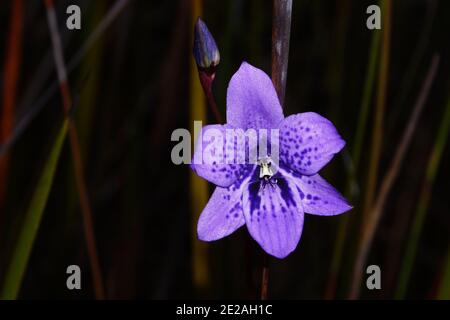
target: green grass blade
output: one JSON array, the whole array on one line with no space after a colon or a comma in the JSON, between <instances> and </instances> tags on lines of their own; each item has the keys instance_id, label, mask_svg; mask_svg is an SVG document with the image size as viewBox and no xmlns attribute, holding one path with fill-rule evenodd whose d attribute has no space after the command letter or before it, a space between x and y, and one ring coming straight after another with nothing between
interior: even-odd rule
<instances>
[{"instance_id":1,"label":"green grass blade","mask_svg":"<svg viewBox=\"0 0 450 320\"><path fill-rule=\"evenodd\" d=\"M379 55L380 39L381 32L375 30L372 39L365 83L363 91L363 95L361 103L361 107L358 119L357 126L353 148L352 152L352 156L355 168L357 169L359 166L361 150L363 143L367 125L370 108L371 98L372 98L375 79L377 68L377 64Z\"/></svg>"},{"instance_id":2,"label":"green grass blade","mask_svg":"<svg viewBox=\"0 0 450 320\"><path fill-rule=\"evenodd\" d=\"M208 267L208 255L209 257L208 246L203 242L197 240L197 223L199 216L207 202L209 197L208 182L198 176L192 171L190 171L190 181L189 181L191 193L190 205L193 214L191 218L192 256L193 284L198 291L207 290L210 286L210 273ZM190 96L190 122L192 125L194 120L199 120L206 122L207 117L206 104L202 87L198 78L197 65L192 57L190 63ZM198 16L202 16L203 6L202 0L197 0L193 2L191 17L191 30L194 30L194 24ZM193 126L190 132L194 132Z\"/></svg>"},{"instance_id":3,"label":"green grass blade","mask_svg":"<svg viewBox=\"0 0 450 320\"><path fill-rule=\"evenodd\" d=\"M438 134L437 138L429 159L424 183L423 184L415 216L411 227L411 231L408 239L404 257L402 263L397 289L395 295L396 300L404 298L410 278L417 250L418 243L428 209L431 196L432 187L434 183L442 155L444 149L448 138L450 126L450 99L449 99L441 125Z\"/></svg>"},{"instance_id":4,"label":"green grass blade","mask_svg":"<svg viewBox=\"0 0 450 320\"><path fill-rule=\"evenodd\" d=\"M36 236L52 185L62 147L66 136L68 125L67 119L65 120L54 142L49 155L37 184L29 206L24 218L24 221L14 248L9 266L6 273L5 282L0 295L0 299L16 299L21 286L22 281L28 262Z\"/></svg>"},{"instance_id":5,"label":"green grass blade","mask_svg":"<svg viewBox=\"0 0 450 320\"><path fill-rule=\"evenodd\" d=\"M354 201L355 197L355 193L352 187L355 183L356 175L359 169L359 165L362 145L367 126L368 119L376 74L376 69L378 60L380 43L380 31L374 31L371 42L367 70L363 92L360 111L358 118L357 127L352 152L353 170L349 171L349 183L347 187L346 195L350 202ZM325 295L326 299L331 299L335 297L336 291L338 273L340 272L341 268L344 247L348 230L348 222L349 218L346 214L342 219L337 232L333 253L329 277L329 281Z\"/></svg>"}]
</instances>

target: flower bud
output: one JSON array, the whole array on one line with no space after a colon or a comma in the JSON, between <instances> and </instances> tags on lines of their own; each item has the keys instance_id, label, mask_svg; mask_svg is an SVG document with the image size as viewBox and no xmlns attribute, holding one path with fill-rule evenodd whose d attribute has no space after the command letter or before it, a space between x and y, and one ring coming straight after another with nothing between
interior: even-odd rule
<instances>
[{"instance_id":1,"label":"flower bud","mask_svg":"<svg viewBox=\"0 0 450 320\"><path fill-rule=\"evenodd\" d=\"M218 65L220 61L220 54L215 41L213 37L207 27L205 23L199 17L195 25L194 36L194 40L193 53L198 67L207 69Z\"/></svg>"}]
</instances>

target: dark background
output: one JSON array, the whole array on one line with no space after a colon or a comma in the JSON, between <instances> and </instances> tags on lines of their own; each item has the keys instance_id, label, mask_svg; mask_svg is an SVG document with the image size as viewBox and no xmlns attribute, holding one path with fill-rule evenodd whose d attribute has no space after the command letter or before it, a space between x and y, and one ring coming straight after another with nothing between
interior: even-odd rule
<instances>
[{"instance_id":1,"label":"dark background","mask_svg":"<svg viewBox=\"0 0 450 320\"><path fill-rule=\"evenodd\" d=\"M190 108L194 108L192 81L198 81L196 73L192 74L193 1L130 1L69 74L69 83L73 96L78 98L75 112L88 190L93 213L98 252L107 298L258 298L262 259L261 248L250 238L245 226L224 240L202 245L206 250L195 252L196 235L192 232L199 213L192 210L191 172L187 165L176 166L171 162L170 152L175 143L169 139L174 128L190 128ZM349 171L366 75L371 40L374 32L366 28L366 8L377 1L323 0L294 0L288 78L284 111L286 115L313 110L332 120L347 143L347 148L328 165L323 174L330 182L350 198L355 209L344 215L324 218L307 214L301 240L297 250L284 260L270 259L269 297L280 299L347 298L362 218L362 206L368 168L377 91L376 75L359 167L354 177ZM361 289L361 297L370 299L393 298L405 249L423 185L428 160L450 98L449 55L450 10L448 0L392 0L392 23L391 46L378 187L393 158L434 54L441 55L438 71L398 177L390 194L366 264L378 264L382 271L382 290ZM13 128L41 104L41 109L9 150L10 166L7 177L1 182L6 188L0 211L0 286L4 282L5 272L30 199L63 116L60 92L56 90L43 100L46 90L57 81L44 2L35 0L24 2L16 97L14 107ZM69 145L66 141L19 296L26 299L44 298L85 299L94 298ZM270 74L272 2L256 0L210 1L204 1L202 17L216 40L221 56L214 87L217 102L224 115L227 82L243 60L247 61ZM450 182L448 169L450 147L443 150L419 242L406 298L438 298L443 286L450 286L444 279L449 270ZM67 65L116 1L72 1L55 1ZM0 5L0 50L1 87L11 80L5 73L11 12L14 1L3 1ZM340 271L333 287L329 276L338 232L344 218L348 221ZM78 3L82 12L82 30L73 32L65 28L66 6ZM66 287L66 267L72 264L80 265L82 272L82 291L69 291ZM194 276L198 264L207 270L205 282L198 282ZM214 117L210 114L207 122L214 123ZM7 93L2 89L2 102Z\"/></svg>"}]
</instances>

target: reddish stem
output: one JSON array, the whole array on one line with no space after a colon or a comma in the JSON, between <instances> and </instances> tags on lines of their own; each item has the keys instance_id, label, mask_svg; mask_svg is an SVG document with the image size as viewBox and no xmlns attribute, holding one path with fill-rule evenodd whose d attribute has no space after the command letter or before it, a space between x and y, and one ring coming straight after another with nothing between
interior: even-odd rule
<instances>
[{"instance_id":1,"label":"reddish stem","mask_svg":"<svg viewBox=\"0 0 450 320\"><path fill-rule=\"evenodd\" d=\"M213 68L206 69L202 68L198 68L198 71L201 84L206 96L209 105L213 113L217 123L223 123L222 121L222 117L219 111L214 97L212 91L212 84L214 80L215 76L215 67L211 67Z\"/></svg>"},{"instance_id":2,"label":"reddish stem","mask_svg":"<svg viewBox=\"0 0 450 320\"><path fill-rule=\"evenodd\" d=\"M84 173L82 158L77 130L73 119L69 116L69 132L70 144L72 155L76 185L79 197L83 223L85 238L92 274L95 297L99 300L103 300L105 296L101 271L98 257L93 223L92 212L89 200ZM72 99L70 89L67 80L67 72L64 60L63 55L59 32L57 28L57 23L53 0L44 0L47 12L47 16L52 43L54 56L60 89L64 112L68 117L71 110L72 104Z\"/></svg>"},{"instance_id":3,"label":"reddish stem","mask_svg":"<svg viewBox=\"0 0 450 320\"><path fill-rule=\"evenodd\" d=\"M269 274L268 259L268 255L265 253L263 253L263 264L262 273L261 292L261 300L267 300L268 296L268 290Z\"/></svg>"},{"instance_id":4,"label":"reddish stem","mask_svg":"<svg viewBox=\"0 0 450 320\"><path fill-rule=\"evenodd\" d=\"M16 94L19 76L21 60L22 42L23 16L23 0L12 2L9 30L9 34L7 38L7 49L5 57L4 73L3 82L4 80L3 91L3 106L0 106L0 143L6 143L10 136L13 129L14 111L16 103ZM3 218L4 207L6 199L8 173L9 171L9 155L0 156L0 218Z\"/></svg>"}]
</instances>

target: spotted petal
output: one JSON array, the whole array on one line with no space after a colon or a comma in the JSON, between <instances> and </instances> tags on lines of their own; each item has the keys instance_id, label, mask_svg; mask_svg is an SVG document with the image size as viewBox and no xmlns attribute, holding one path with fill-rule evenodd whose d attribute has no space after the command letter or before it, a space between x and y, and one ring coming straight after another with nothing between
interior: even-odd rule
<instances>
[{"instance_id":1,"label":"spotted petal","mask_svg":"<svg viewBox=\"0 0 450 320\"><path fill-rule=\"evenodd\" d=\"M209 201L200 216L197 227L198 239L205 241L212 241L220 239L232 233L246 222L245 221L243 213L242 202L243 191L249 179L248 177L242 182L238 182L227 188L217 187L211 197Z\"/></svg>"},{"instance_id":2,"label":"spotted petal","mask_svg":"<svg viewBox=\"0 0 450 320\"><path fill-rule=\"evenodd\" d=\"M297 188L288 180L282 178L273 184L263 184L259 182L251 183L245 188L243 201L244 209L244 214L247 227L251 235L260 245L266 252L278 258L283 258L290 254L296 247L301 236L304 216L299 194Z\"/></svg>"},{"instance_id":3,"label":"spotted petal","mask_svg":"<svg viewBox=\"0 0 450 320\"><path fill-rule=\"evenodd\" d=\"M277 128L279 124L284 118L277 94L273 86L271 79L261 70L256 68L243 61L238 71L233 76L230 81L227 92L227 123L234 126L245 130L249 128L257 129L264 128L266 129Z\"/></svg>"},{"instance_id":4,"label":"spotted petal","mask_svg":"<svg viewBox=\"0 0 450 320\"><path fill-rule=\"evenodd\" d=\"M292 181L299 187L300 196L302 200L303 207L305 212L311 214L327 216L341 214L353 208L340 193L324 179L318 174L311 176L300 176Z\"/></svg>"},{"instance_id":5,"label":"spotted petal","mask_svg":"<svg viewBox=\"0 0 450 320\"><path fill-rule=\"evenodd\" d=\"M281 125L280 132L280 160L288 167L303 175L312 175L316 173L331 160L333 156L341 150L345 145L345 141L341 138L333 124L325 118L313 112L308 112L290 116L284 119Z\"/></svg>"},{"instance_id":6,"label":"spotted petal","mask_svg":"<svg viewBox=\"0 0 450 320\"><path fill-rule=\"evenodd\" d=\"M246 164L245 153L245 140L233 139L233 143L227 143L227 135L228 129L234 129L228 125L209 125L203 127L196 144L195 153L192 162L191 167L198 175L220 187L227 187L233 184L251 165Z\"/></svg>"}]
</instances>

